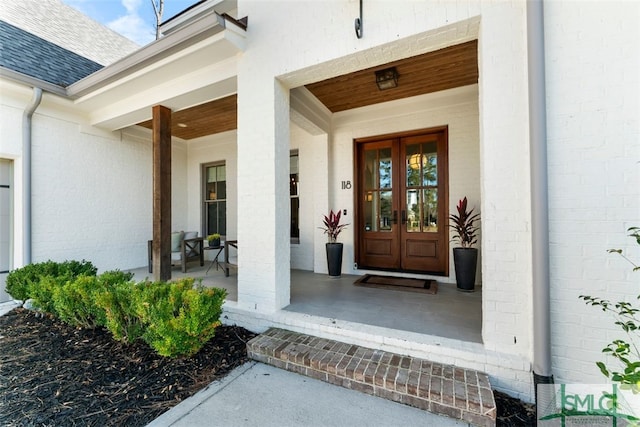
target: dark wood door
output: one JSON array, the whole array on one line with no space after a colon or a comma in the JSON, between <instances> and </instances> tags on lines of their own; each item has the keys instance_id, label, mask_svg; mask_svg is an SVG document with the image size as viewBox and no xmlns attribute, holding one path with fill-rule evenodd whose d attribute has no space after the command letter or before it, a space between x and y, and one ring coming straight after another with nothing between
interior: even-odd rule
<instances>
[{"instance_id":1,"label":"dark wood door","mask_svg":"<svg viewBox=\"0 0 640 427\"><path fill-rule=\"evenodd\" d=\"M356 259L360 268L423 272L435 274L448 274L447 185L447 136L446 127L433 130L377 138L369 138L356 141L357 201L357 226L356 230L357 248Z\"/></svg>"}]
</instances>

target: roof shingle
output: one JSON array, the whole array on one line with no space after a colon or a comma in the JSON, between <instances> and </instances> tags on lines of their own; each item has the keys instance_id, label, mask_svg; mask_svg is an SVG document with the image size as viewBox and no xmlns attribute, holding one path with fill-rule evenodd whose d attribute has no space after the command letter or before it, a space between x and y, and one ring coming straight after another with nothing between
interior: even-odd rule
<instances>
[{"instance_id":1,"label":"roof shingle","mask_svg":"<svg viewBox=\"0 0 640 427\"><path fill-rule=\"evenodd\" d=\"M16 71L21 73L62 87L66 87L71 84L102 68L100 64L61 47L5 22L0 20L0 66Z\"/></svg>"}]
</instances>

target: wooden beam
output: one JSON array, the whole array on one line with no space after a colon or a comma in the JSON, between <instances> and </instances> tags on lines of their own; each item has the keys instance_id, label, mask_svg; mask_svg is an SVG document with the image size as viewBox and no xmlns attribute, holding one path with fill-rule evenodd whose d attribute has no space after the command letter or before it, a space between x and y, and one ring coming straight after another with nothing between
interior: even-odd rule
<instances>
[{"instance_id":1,"label":"wooden beam","mask_svg":"<svg viewBox=\"0 0 640 427\"><path fill-rule=\"evenodd\" d=\"M171 109L158 105L152 108L153 171L153 243L152 247L153 259L153 273L155 281L167 281L171 279L171 159Z\"/></svg>"}]
</instances>

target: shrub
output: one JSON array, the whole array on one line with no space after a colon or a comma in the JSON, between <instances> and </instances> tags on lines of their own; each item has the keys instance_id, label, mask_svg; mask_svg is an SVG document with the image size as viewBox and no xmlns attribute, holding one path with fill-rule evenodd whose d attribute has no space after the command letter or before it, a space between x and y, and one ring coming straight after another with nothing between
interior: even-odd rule
<instances>
[{"instance_id":1,"label":"shrub","mask_svg":"<svg viewBox=\"0 0 640 427\"><path fill-rule=\"evenodd\" d=\"M104 311L99 308L95 303L95 293L99 292L98 286L99 286L98 278L94 276L82 276L72 281L68 282L53 290L53 303L56 315L63 321L71 325L86 328L94 328L97 326L104 326L106 322Z\"/></svg>"},{"instance_id":2,"label":"shrub","mask_svg":"<svg viewBox=\"0 0 640 427\"><path fill-rule=\"evenodd\" d=\"M81 276L72 281L66 283L53 291L53 300L54 310L57 316L65 322L74 326L86 328L94 328L98 326L106 326L106 311L96 303L98 293L103 293L112 288L117 284L130 282L133 277L133 273L127 273L117 270L104 272L98 276Z\"/></svg>"},{"instance_id":3,"label":"shrub","mask_svg":"<svg viewBox=\"0 0 640 427\"><path fill-rule=\"evenodd\" d=\"M57 290L65 285L68 281L66 277L62 276L42 276L38 282L33 284L30 289L30 293L29 297L33 299L34 306L42 311L55 315L59 317L55 307L54 296Z\"/></svg>"},{"instance_id":4,"label":"shrub","mask_svg":"<svg viewBox=\"0 0 640 427\"><path fill-rule=\"evenodd\" d=\"M130 272L125 272L118 270L111 270L105 272L98 276L100 284L105 286L110 287L118 283L126 282L130 282L133 278L134 274Z\"/></svg>"},{"instance_id":5,"label":"shrub","mask_svg":"<svg viewBox=\"0 0 640 427\"><path fill-rule=\"evenodd\" d=\"M630 343L623 339L615 339L601 351L616 359L619 367L609 366L599 360L596 364L603 375L612 381L620 383L622 387L631 388L636 392L640 386L640 308L632 303L624 301L614 303L599 297L580 295L579 298L584 300L586 304L600 307L603 311L611 313L615 320L614 324L624 331ZM632 265L634 273L640 271L640 266L624 255L621 249L609 249L608 253L618 253ZM632 227L628 229L629 237L633 237L638 245L640 245L640 227ZM640 300L640 295L636 298Z\"/></svg>"},{"instance_id":6,"label":"shrub","mask_svg":"<svg viewBox=\"0 0 640 427\"><path fill-rule=\"evenodd\" d=\"M111 282L107 280L108 286L105 286L104 290L95 294L95 303L100 309L104 310L105 316L105 325L115 339L121 341L131 343L141 337L144 331L144 326L137 313L136 307L139 303L141 296L141 290L145 283L137 284L130 282L121 282L115 281Z\"/></svg>"},{"instance_id":7,"label":"shrub","mask_svg":"<svg viewBox=\"0 0 640 427\"><path fill-rule=\"evenodd\" d=\"M222 305L226 296L226 290L217 288L208 288L198 287L194 289L194 279L189 278L170 283L154 283L144 287L142 301L138 307L140 316L146 326L143 339L161 355L169 357L190 356L198 352L206 342L215 335L215 330L220 324L219 320L222 310Z\"/></svg>"},{"instance_id":8,"label":"shrub","mask_svg":"<svg viewBox=\"0 0 640 427\"><path fill-rule=\"evenodd\" d=\"M29 298L33 298L37 292L39 295L40 302L49 305L48 301L41 301L49 295L46 291L38 292L37 288L44 277L55 277L58 284L62 284L81 275L96 276L97 270L90 261L82 261L67 261L60 263L52 261L30 264L12 271L7 277L6 284L6 291L14 298L20 300L25 300Z\"/></svg>"},{"instance_id":9,"label":"shrub","mask_svg":"<svg viewBox=\"0 0 640 427\"><path fill-rule=\"evenodd\" d=\"M55 315L68 324L85 328L106 327L115 339L130 343L141 338L161 355L170 357L189 356L197 353L204 344L213 337L218 326L226 291L216 288L194 287L194 279L190 278L168 283L162 282L132 282L133 274L114 270L96 276L96 270L90 262L69 261L62 263L48 262L34 264L15 270L10 274L11 294L15 298L32 298L36 307Z\"/></svg>"}]
</instances>

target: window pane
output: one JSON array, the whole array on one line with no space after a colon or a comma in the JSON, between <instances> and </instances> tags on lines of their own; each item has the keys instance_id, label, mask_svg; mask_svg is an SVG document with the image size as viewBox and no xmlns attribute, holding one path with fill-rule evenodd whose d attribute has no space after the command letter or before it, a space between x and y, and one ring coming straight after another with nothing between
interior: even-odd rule
<instances>
[{"instance_id":1,"label":"window pane","mask_svg":"<svg viewBox=\"0 0 640 427\"><path fill-rule=\"evenodd\" d=\"M298 174L292 174L294 173L290 174L290 195L293 196L297 196L298 194Z\"/></svg>"},{"instance_id":2,"label":"window pane","mask_svg":"<svg viewBox=\"0 0 640 427\"><path fill-rule=\"evenodd\" d=\"M215 166L216 170L216 181L226 181L226 167L225 165Z\"/></svg>"},{"instance_id":3,"label":"window pane","mask_svg":"<svg viewBox=\"0 0 640 427\"><path fill-rule=\"evenodd\" d=\"M420 174L421 168L423 161L423 157L420 151L420 144L412 144L406 146L406 187L414 187L420 185Z\"/></svg>"},{"instance_id":4,"label":"window pane","mask_svg":"<svg viewBox=\"0 0 640 427\"><path fill-rule=\"evenodd\" d=\"M226 202L222 201L224 202L219 202L217 203L218 207L218 233L224 236L225 235L227 234L226 229L227 222L226 213Z\"/></svg>"},{"instance_id":5,"label":"window pane","mask_svg":"<svg viewBox=\"0 0 640 427\"><path fill-rule=\"evenodd\" d=\"M300 238L299 225L299 198L291 198L291 229L290 234L291 238Z\"/></svg>"},{"instance_id":6,"label":"window pane","mask_svg":"<svg viewBox=\"0 0 640 427\"><path fill-rule=\"evenodd\" d=\"M223 164L218 166L211 166L206 168L207 184L206 182L205 199L208 200L215 200L226 199L226 168Z\"/></svg>"},{"instance_id":7,"label":"window pane","mask_svg":"<svg viewBox=\"0 0 640 427\"><path fill-rule=\"evenodd\" d=\"M428 232L438 232L438 211L437 188L430 188L424 190L423 198L424 202L424 218L423 231Z\"/></svg>"},{"instance_id":8,"label":"window pane","mask_svg":"<svg viewBox=\"0 0 640 427\"><path fill-rule=\"evenodd\" d=\"M215 233L218 233L222 235L226 235L226 202L222 201L217 202L207 203L207 229L206 231L207 235Z\"/></svg>"},{"instance_id":9,"label":"window pane","mask_svg":"<svg viewBox=\"0 0 640 427\"><path fill-rule=\"evenodd\" d=\"M391 182L392 171L391 148L387 149L381 149L379 152L380 157L379 162L379 189L386 189L391 188L392 180Z\"/></svg>"},{"instance_id":10,"label":"window pane","mask_svg":"<svg viewBox=\"0 0 640 427\"><path fill-rule=\"evenodd\" d=\"M218 231L218 203L210 203L207 207L207 235L219 232Z\"/></svg>"},{"instance_id":11,"label":"window pane","mask_svg":"<svg viewBox=\"0 0 640 427\"><path fill-rule=\"evenodd\" d=\"M217 199L226 199L226 181L218 181L217 184Z\"/></svg>"},{"instance_id":12,"label":"window pane","mask_svg":"<svg viewBox=\"0 0 640 427\"><path fill-rule=\"evenodd\" d=\"M299 169L299 157L297 151L290 154L290 212L291 221L290 226L290 239L296 239L292 242L298 244L300 235L299 226L299 185L298 187L299 177L298 173Z\"/></svg>"},{"instance_id":13,"label":"window pane","mask_svg":"<svg viewBox=\"0 0 640 427\"><path fill-rule=\"evenodd\" d=\"M364 183L364 188L368 190L370 189L374 189L376 178L375 176L376 172L377 150L369 150L365 152L365 160Z\"/></svg>"},{"instance_id":14,"label":"window pane","mask_svg":"<svg viewBox=\"0 0 640 427\"><path fill-rule=\"evenodd\" d=\"M364 209L364 217L365 231L378 231L377 217L376 213L378 204L378 192L368 192L365 194Z\"/></svg>"},{"instance_id":15,"label":"window pane","mask_svg":"<svg viewBox=\"0 0 640 427\"><path fill-rule=\"evenodd\" d=\"M392 191L380 191L380 216L379 227L380 231L390 231L392 223Z\"/></svg>"},{"instance_id":16,"label":"window pane","mask_svg":"<svg viewBox=\"0 0 640 427\"><path fill-rule=\"evenodd\" d=\"M437 146L436 142L422 143L423 161L422 165L423 169L423 185L428 186L438 186L437 177Z\"/></svg>"},{"instance_id":17,"label":"window pane","mask_svg":"<svg viewBox=\"0 0 640 427\"><path fill-rule=\"evenodd\" d=\"M406 202L407 206L407 213L406 232L420 232L421 212L421 204L419 199L420 194L418 190L412 189L407 189L407 198Z\"/></svg>"}]
</instances>

